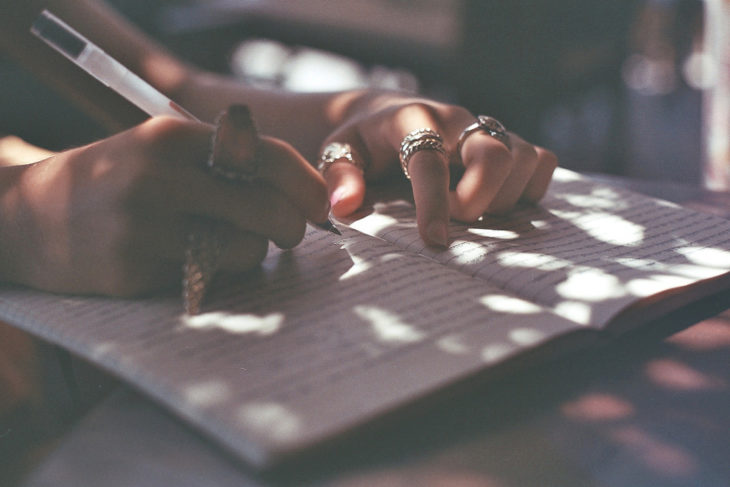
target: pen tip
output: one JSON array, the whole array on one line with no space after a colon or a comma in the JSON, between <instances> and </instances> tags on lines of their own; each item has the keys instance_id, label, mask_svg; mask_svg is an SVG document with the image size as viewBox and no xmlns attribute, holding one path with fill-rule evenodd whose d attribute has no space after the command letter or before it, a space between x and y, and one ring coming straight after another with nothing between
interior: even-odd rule
<instances>
[{"instance_id":1,"label":"pen tip","mask_svg":"<svg viewBox=\"0 0 730 487\"><path fill-rule=\"evenodd\" d=\"M336 235L342 235L338 228L334 225L332 221L328 219L324 223L318 224L317 225L318 227L322 229L330 232Z\"/></svg>"}]
</instances>

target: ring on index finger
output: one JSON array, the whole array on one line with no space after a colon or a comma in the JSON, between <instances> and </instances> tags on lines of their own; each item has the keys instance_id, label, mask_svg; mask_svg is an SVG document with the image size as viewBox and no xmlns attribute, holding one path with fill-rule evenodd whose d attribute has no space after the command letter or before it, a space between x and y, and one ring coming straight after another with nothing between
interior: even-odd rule
<instances>
[{"instance_id":1,"label":"ring on index finger","mask_svg":"<svg viewBox=\"0 0 730 487\"><path fill-rule=\"evenodd\" d=\"M462 146L466 138L477 131L482 131L487 134L503 143L508 148L506 149L511 150L511 145L509 135L503 124L493 117L482 115L478 115L476 121L464 129L460 135L457 142L457 153L460 154Z\"/></svg>"},{"instance_id":2,"label":"ring on index finger","mask_svg":"<svg viewBox=\"0 0 730 487\"><path fill-rule=\"evenodd\" d=\"M337 162L345 162L353 165L359 169L364 173L365 168L363 163L353 157L353 151L350 144L337 142L333 142L324 147L317 169L323 176L331 165Z\"/></svg>"},{"instance_id":3,"label":"ring on index finger","mask_svg":"<svg viewBox=\"0 0 730 487\"><path fill-rule=\"evenodd\" d=\"M399 153L399 158L403 172L408 179L410 179L410 175L408 167L410 159L416 152L423 150L430 150L445 154L443 139L441 135L435 131L429 128L421 128L412 131L405 136L401 143Z\"/></svg>"}]
</instances>

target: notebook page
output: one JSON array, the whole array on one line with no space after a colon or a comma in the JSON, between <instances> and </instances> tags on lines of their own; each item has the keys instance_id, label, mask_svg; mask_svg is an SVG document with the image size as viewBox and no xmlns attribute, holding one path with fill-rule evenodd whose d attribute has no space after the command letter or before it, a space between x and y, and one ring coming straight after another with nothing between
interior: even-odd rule
<instances>
[{"instance_id":1,"label":"notebook page","mask_svg":"<svg viewBox=\"0 0 730 487\"><path fill-rule=\"evenodd\" d=\"M599 327L630 303L649 295L730 272L730 222L718 217L685 209L673 204L593 182L571 171L558 168L550 189L540 206L521 209L503 217L488 217L472 226L452 224L450 230L452 242L447 250L427 248L418 236L412 204L400 201L376 205L374 213L351 224L355 229L384 239L407 251L418 253L548 308L578 323Z\"/></svg>"},{"instance_id":2,"label":"notebook page","mask_svg":"<svg viewBox=\"0 0 730 487\"><path fill-rule=\"evenodd\" d=\"M265 465L279 454L303 448L477 371L570 331L576 325L545 310L432 261L398 251L385 242L345 228L345 238L339 241L327 232L310 229L303 243L291 251L272 250L259 272L218 281L201 315L183 317L179 297L131 300L58 296L13 288L0 289L0 318L59 344L111 370L182 415L254 464Z\"/></svg>"}]
</instances>

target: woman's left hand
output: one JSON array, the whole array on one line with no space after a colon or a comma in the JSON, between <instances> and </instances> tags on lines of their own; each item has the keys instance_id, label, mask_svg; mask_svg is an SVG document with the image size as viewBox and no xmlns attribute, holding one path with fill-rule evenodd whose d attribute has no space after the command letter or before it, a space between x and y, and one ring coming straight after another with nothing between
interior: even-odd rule
<instances>
[{"instance_id":1,"label":"woman's left hand","mask_svg":"<svg viewBox=\"0 0 730 487\"><path fill-rule=\"evenodd\" d=\"M450 217L465 222L473 222L485 213L496 214L507 212L520 201L535 203L545 195L558 159L552 152L527 142L512 132L489 132L475 126L466 134L461 133L477 121L476 117L464 108L397 93L366 93L353 104L344 123L325 139L323 149L332 144L349 144L351 158L335 156L324 170L333 212L338 217L349 215L362 205L365 193L365 180L375 180L396 169L400 170L399 153L403 139L413 131L426 128L433 130L441 137L443 152L433 149L439 144L431 134L421 138L419 143L428 149L414 151L405 165L411 179L420 235L428 245L448 246L448 221ZM464 173L453 191L449 189L450 166L459 166Z\"/></svg>"}]
</instances>

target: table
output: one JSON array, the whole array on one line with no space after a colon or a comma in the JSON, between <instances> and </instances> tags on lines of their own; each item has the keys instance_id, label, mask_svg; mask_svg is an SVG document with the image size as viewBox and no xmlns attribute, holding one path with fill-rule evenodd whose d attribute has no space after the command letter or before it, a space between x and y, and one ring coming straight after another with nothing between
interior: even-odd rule
<instances>
[{"instance_id":1,"label":"table","mask_svg":"<svg viewBox=\"0 0 730 487\"><path fill-rule=\"evenodd\" d=\"M27 486L158 486L298 485L373 486L385 485L532 486L730 486L730 312L724 312L664 338L639 336L493 381L450 400L415 411L393 423L377 425L333 451L269 473L255 474L133 390L43 344L35 344L39 357L35 367L45 370L45 416L36 409L24 415L22 411L0 425L0 472L11 471L7 485L15 485L23 475ZM600 176L605 181L674 200L685 205L730 217L730 194L705 192L677 184L639 182ZM14 464L8 469L1 460L16 444L23 452L13 451ZM720 309L730 306L726 296L704 305ZM70 391L63 374L77 378ZM54 418L49 419L48 409L54 409Z\"/></svg>"}]
</instances>

